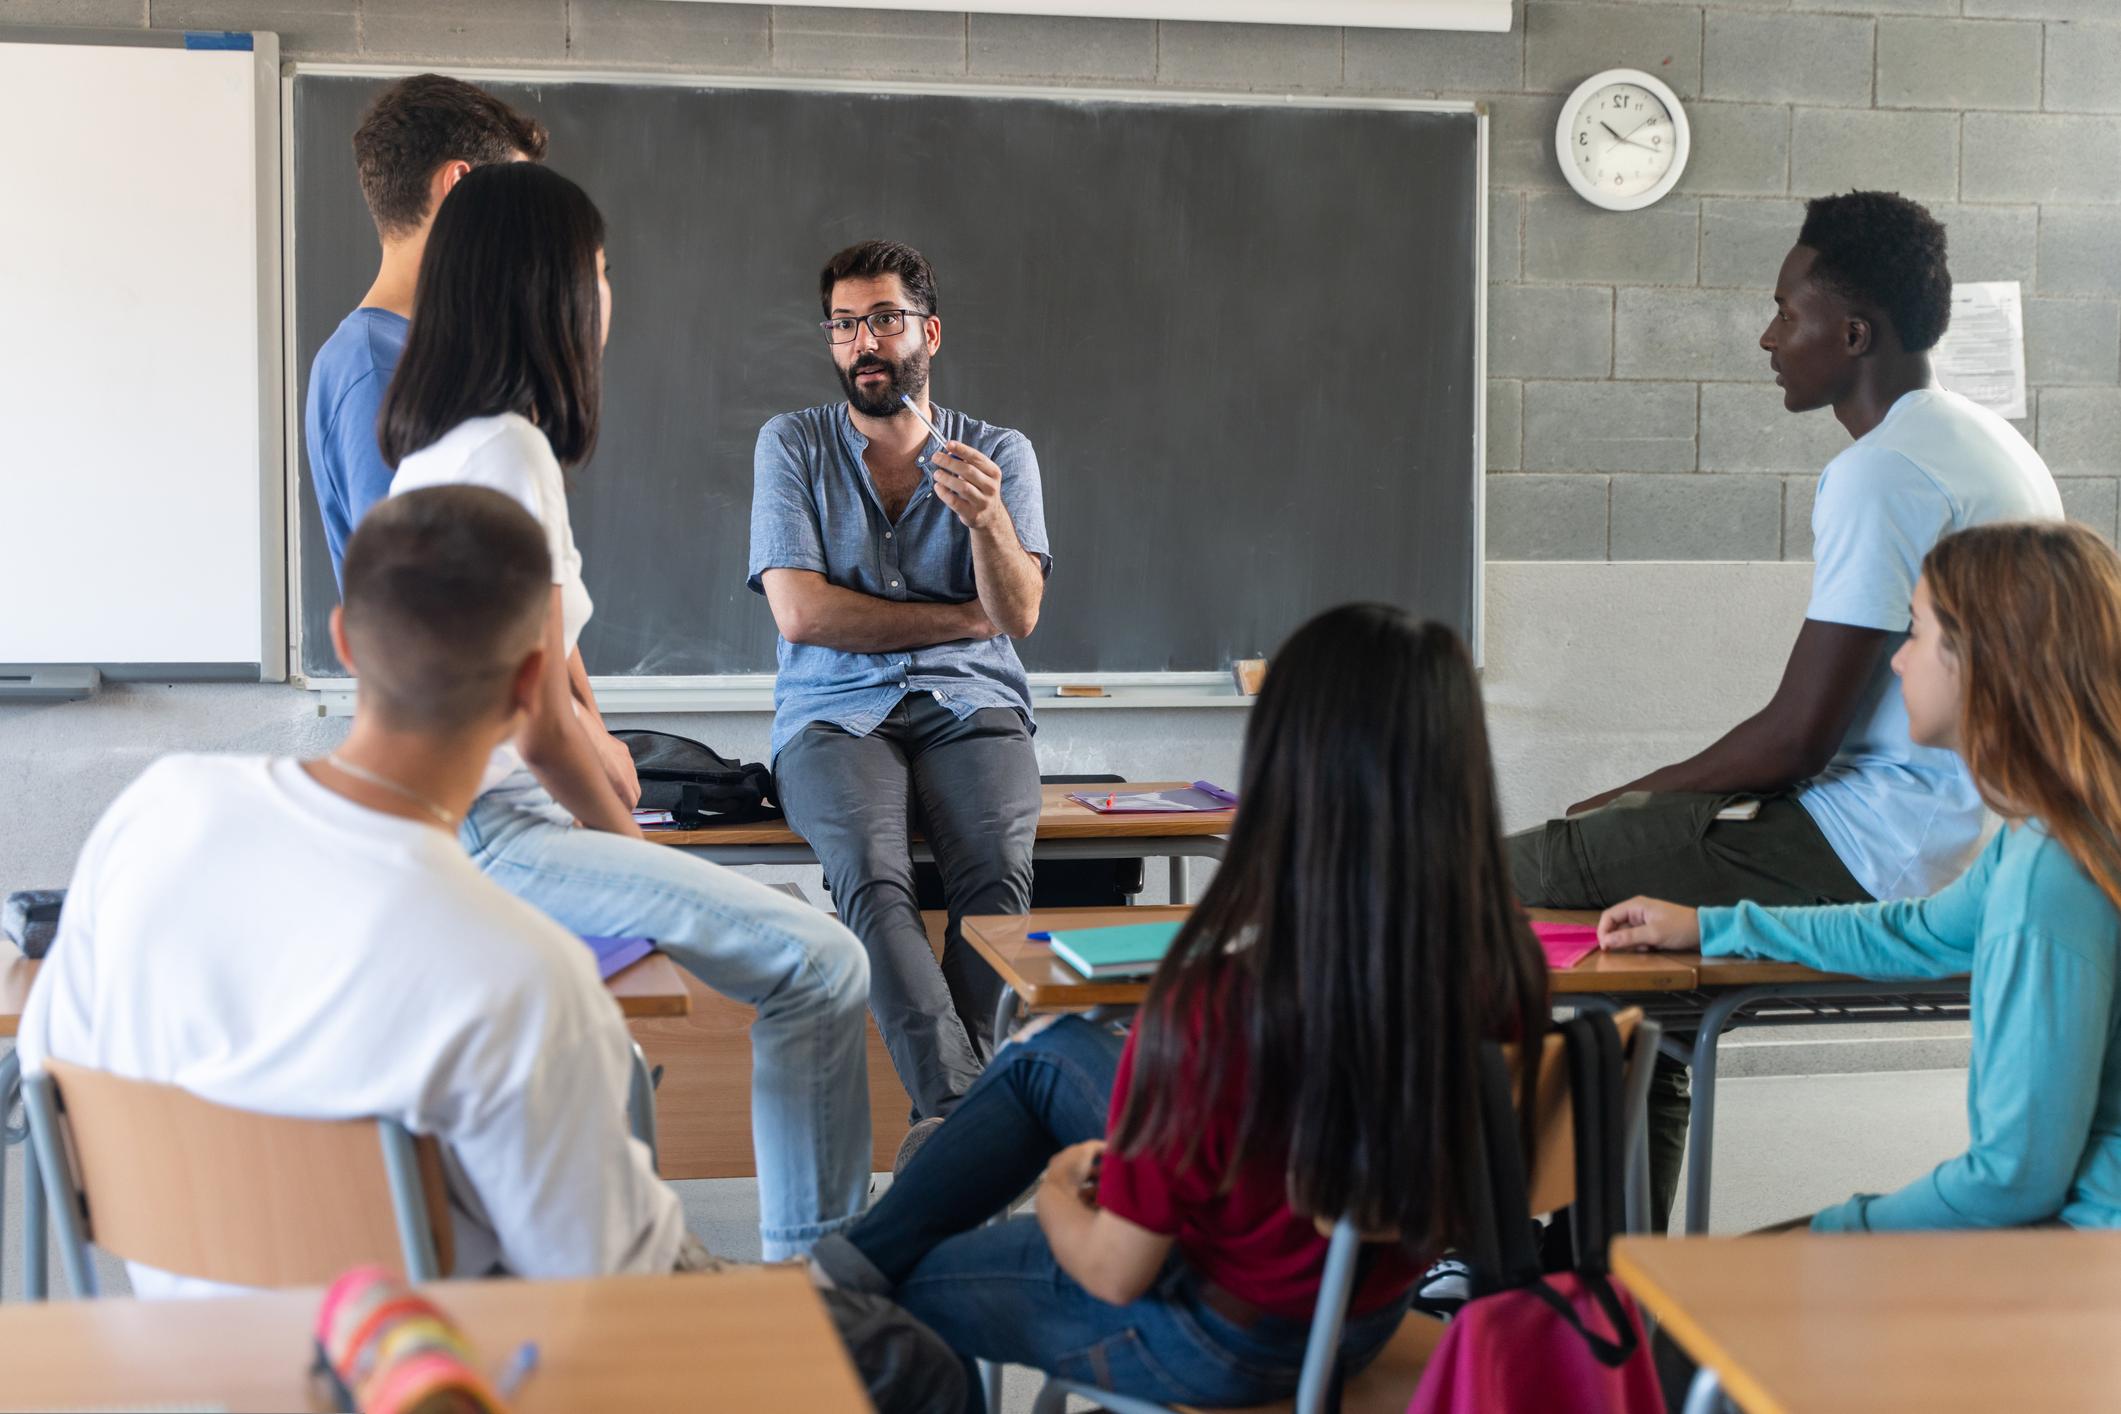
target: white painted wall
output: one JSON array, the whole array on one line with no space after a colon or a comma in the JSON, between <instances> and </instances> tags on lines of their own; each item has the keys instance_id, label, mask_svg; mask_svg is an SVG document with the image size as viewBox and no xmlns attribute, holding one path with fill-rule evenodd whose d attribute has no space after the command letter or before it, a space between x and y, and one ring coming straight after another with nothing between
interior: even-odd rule
<instances>
[{"instance_id":1,"label":"white painted wall","mask_svg":"<svg viewBox=\"0 0 2121 1414\"><path fill-rule=\"evenodd\" d=\"M1497 563L1489 565L1486 690L1505 817L1513 828L1528 825L1575 800L1698 748L1768 699L1803 613L1808 564ZM114 685L85 703L0 706L0 890L63 884L88 830L111 799L153 759L170 751L317 752L340 740L347 722L319 717L311 694L280 685ZM1245 715L1225 710L1053 711L1043 719L1037 742L1043 770L1235 781ZM748 759L763 758L770 721L764 714L624 718L625 724L686 732ZM1161 870L1150 870L1150 897L1161 897ZM781 871L812 889L814 872Z\"/></svg>"}]
</instances>

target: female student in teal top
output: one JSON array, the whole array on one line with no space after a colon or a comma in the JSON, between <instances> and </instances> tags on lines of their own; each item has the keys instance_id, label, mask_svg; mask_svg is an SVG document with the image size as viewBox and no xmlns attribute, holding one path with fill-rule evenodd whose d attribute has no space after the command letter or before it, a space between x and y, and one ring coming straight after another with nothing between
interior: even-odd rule
<instances>
[{"instance_id":1,"label":"female student in teal top","mask_svg":"<svg viewBox=\"0 0 2121 1414\"><path fill-rule=\"evenodd\" d=\"M1600 922L1601 945L1621 949L1681 949L1775 959L1879 979L1944 977L1970 972L1974 1048L1969 1075L1970 1149L1895 1194L1857 1196L1812 1218L1815 1231L1993 1227L2057 1221L2079 1228L2121 1228L2121 764L2121 557L2082 526L2042 523L1988 525L1944 538L1927 556L1915 594L1911 636L1894 659L1914 740L1956 750L2005 826L1964 876L1927 900L1828 908L1687 908L1640 898L1611 908Z\"/></svg>"}]
</instances>

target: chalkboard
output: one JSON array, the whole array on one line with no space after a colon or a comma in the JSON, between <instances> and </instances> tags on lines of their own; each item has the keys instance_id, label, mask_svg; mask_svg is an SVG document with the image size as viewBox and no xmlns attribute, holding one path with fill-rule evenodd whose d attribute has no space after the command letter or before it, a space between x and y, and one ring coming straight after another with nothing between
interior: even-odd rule
<instances>
[{"instance_id":1,"label":"chalkboard","mask_svg":"<svg viewBox=\"0 0 2121 1414\"><path fill-rule=\"evenodd\" d=\"M936 402L1027 433L1041 461L1054 564L1038 629L1019 649L1033 672L1206 670L1267 652L1317 609L1356 598L1394 602L1469 631L1476 601L1481 210L1479 118L1469 110L954 93L881 93L569 80L489 86L551 129L549 160L588 189L607 216L615 298L601 447L573 477L572 520L597 610L581 644L593 675L709 675L772 671L776 633L763 599L744 588L754 437L773 414L840 397L817 320L816 271L837 248L874 235L911 241L937 266L945 341L933 369ZM311 357L373 278L377 245L358 193L348 139L382 77L301 73L294 84L297 365L304 392ZM336 593L305 464L301 501L302 665L308 677L340 676L325 627Z\"/></svg>"}]
</instances>

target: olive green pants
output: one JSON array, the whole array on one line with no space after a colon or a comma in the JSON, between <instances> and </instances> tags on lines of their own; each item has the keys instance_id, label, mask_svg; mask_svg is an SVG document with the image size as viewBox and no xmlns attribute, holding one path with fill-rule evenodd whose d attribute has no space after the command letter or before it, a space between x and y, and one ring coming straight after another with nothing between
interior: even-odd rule
<instances>
[{"instance_id":1,"label":"olive green pants","mask_svg":"<svg viewBox=\"0 0 2121 1414\"><path fill-rule=\"evenodd\" d=\"M1571 819L1558 819L1506 839L1512 877L1520 901L1530 907L1598 910L1639 895L1697 907L1749 901L1774 907L1870 902L1872 897L1855 881L1793 792L1767 795L1633 792L1596 811ZM1690 1096L1687 1066L1660 1056L1650 1091L1648 1121L1651 1221L1655 1231L1666 1230L1686 1143ZM1718 820L1724 809L1757 798L1760 812L1751 820Z\"/></svg>"}]
</instances>

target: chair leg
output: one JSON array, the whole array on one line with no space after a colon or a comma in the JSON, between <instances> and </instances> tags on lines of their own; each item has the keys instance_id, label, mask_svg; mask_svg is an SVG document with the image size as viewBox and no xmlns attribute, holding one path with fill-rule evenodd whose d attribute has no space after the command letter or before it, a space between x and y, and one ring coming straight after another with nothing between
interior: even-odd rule
<instances>
[{"instance_id":1,"label":"chair leg","mask_svg":"<svg viewBox=\"0 0 2121 1414\"><path fill-rule=\"evenodd\" d=\"M1036 1394L1032 1407L1032 1414L1064 1414L1067 1398L1067 1388L1047 1376L1042 1382ZM988 1414L999 1414L999 1402L990 1402Z\"/></svg>"},{"instance_id":2,"label":"chair leg","mask_svg":"<svg viewBox=\"0 0 2121 1414\"><path fill-rule=\"evenodd\" d=\"M1712 1369L1703 1366L1695 1374L1683 1407L1683 1414L1721 1414L1725 1407L1719 1375Z\"/></svg>"},{"instance_id":3,"label":"chair leg","mask_svg":"<svg viewBox=\"0 0 2121 1414\"><path fill-rule=\"evenodd\" d=\"M987 1414L1000 1414L1002 1400L1003 1366L1000 1362L978 1361L978 1368ZM1050 1406L1054 1412L1064 1408L1065 1396L1061 1395L1060 1401ZM1038 1399L1042 1402L1051 1388L1050 1384L1042 1387ZM1049 1407L1041 1402L1034 1406L1035 1414L1040 1414Z\"/></svg>"},{"instance_id":4,"label":"chair leg","mask_svg":"<svg viewBox=\"0 0 2121 1414\"><path fill-rule=\"evenodd\" d=\"M22 1082L31 1135L31 1157L39 1181L54 1201L47 1211L40 1194L25 1193L25 1227L35 1226L27 1236L41 1248L44 1241L44 1218L48 1213L57 1228L62 1261L72 1293L77 1299L93 1299L98 1293L79 1200L59 1119L55 1086L48 1075L30 1075ZM41 1250L34 1274L35 1285L43 1285ZM26 1261L26 1286L32 1273ZM37 1198L34 1213L29 1200L33 1195ZM31 1299L43 1299L40 1290Z\"/></svg>"},{"instance_id":5,"label":"chair leg","mask_svg":"<svg viewBox=\"0 0 2121 1414\"><path fill-rule=\"evenodd\" d=\"M629 1125L633 1137L645 1144L649 1150L652 1167L659 1169L658 1137L655 1098L656 1077L650 1070L642 1048L637 1043L632 1046L631 1071L627 1105Z\"/></svg>"}]
</instances>

